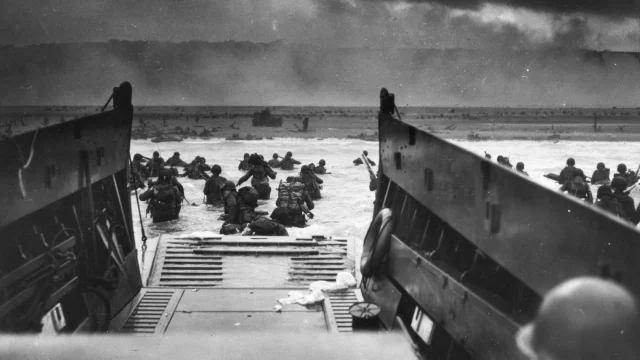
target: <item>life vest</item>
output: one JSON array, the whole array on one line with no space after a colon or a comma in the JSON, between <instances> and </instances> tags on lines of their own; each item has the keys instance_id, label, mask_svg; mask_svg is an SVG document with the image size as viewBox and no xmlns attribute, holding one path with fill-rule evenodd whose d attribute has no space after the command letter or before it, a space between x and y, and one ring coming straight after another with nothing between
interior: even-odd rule
<instances>
[{"instance_id":1,"label":"life vest","mask_svg":"<svg viewBox=\"0 0 640 360\"><path fill-rule=\"evenodd\" d=\"M302 208L302 204L304 204L304 199L303 195L304 189L304 185L298 181L293 183L283 183L279 185L278 192L278 197L277 201L278 207L285 209L289 213L296 214L300 214L303 212Z\"/></svg>"},{"instance_id":2,"label":"life vest","mask_svg":"<svg viewBox=\"0 0 640 360\"><path fill-rule=\"evenodd\" d=\"M155 191L157 191L151 203L151 208L150 208L152 217L171 217L175 216L176 198L176 190L172 184L156 184L154 187Z\"/></svg>"}]
</instances>

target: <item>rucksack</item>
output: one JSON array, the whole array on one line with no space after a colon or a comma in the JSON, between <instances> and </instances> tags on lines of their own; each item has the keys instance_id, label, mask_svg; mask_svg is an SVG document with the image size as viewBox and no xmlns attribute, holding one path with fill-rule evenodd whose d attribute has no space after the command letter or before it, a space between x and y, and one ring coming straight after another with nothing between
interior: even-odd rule
<instances>
[{"instance_id":1,"label":"rucksack","mask_svg":"<svg viewBox=\"0 0 640 360\"><path fill-rule=\"evenodd\" d=\"M262 235L266 236L271 235L277 235L279 232L279 227L281 225L274 221L264 217L260 217L255 220L249 224L249 226L252 232L257 235Z\"/></svg>"},{"instance_id":2,"label":"rucksack","mask_svg":"<svg viewBox=\"0 0 640 360\"><path fill-rule=\"evenodd\" d=\"M284 208L289 212L294 214L298 214L302 212L301 206L304 202L303 193L304 189L304 185L298 181L293 183L281 183L278 189L278 198L277 202L280 208Z\"/></svg>"},{"instance_id":3,"label":"rucksack","mask_svg":"<svg viewBox=\"0 0 640 360\"><path fill-rule=\"evenodd\" d=\"M255 188L249 186L245 186L238 190L238 194L241 199L245 205L248 205L254 208L258 206L257 202L259 197L258 191L254 189Z\"/></svg>"},{"instance_id":4,"label":"rucksack","mask_svg":"<svg viewBox=\"0 0 640 360\"><path fill-rule=\"evenodd\" d=\"M155 200L161 202L175 204L175 190L173 184L156 184L154 188L158 191L155 196Z\"/></svg>"},{"instance_id":5,"label":"rucksack","mask_svg":"<svg viewBox=\"0 0 640 360\"><path fill-rule=\"evenodd\" d=\"M220 230L220 234L226 235L230 235L237 234L242 232L243 226L240 224L235 224L227 222L225 222L222 226Z\"/></svg>"},{"instance_id":6,"label":"rucksack","mask_svg":"<svg viewBox=\"0 0 640 360\"><path fill-rule=\"evenodd\" d=\"M174 186L171 184L156 184L154 187L157 192L155 196L151 205L151 209L152 217L171 217L175 216L175 208L176 198Z\"/></svg>"}]
</instances>

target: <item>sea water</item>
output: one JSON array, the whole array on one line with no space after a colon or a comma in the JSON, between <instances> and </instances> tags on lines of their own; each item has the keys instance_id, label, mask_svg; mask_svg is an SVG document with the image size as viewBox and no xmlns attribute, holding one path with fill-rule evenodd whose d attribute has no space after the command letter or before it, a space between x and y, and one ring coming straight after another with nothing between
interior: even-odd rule
<instances>
[{"instance_id":1,"label":"sea water","mask_svg":"<svg viewBox=\"0 0 640 360\"><path fill-rule=\"evenodd\" d=\"M290 235L297 237L319 235L350 238L355 240L357 257L372 217L374 193L368 190L369 174L364 165L354 166L352 161L360 156L363 150L367 150L371 159L377 162L378 144L359 140L339 139L286 139L253 141L199 140L186 140L182 142L153 143L145 140L136 140L131 142L131 154L139 153L150 158L155 150L166 160L177 150L184 161L189 162L196 156L204 156L209 165L217 164L222 167L222 176L235 183L245 172L238 170L238 165L244 154L257 152L269 160L275 152L283 157L289 150L302 164L317 163L321 159L326 160L327 175L319 175L324 181L321 200L315 201L314 218L310 220L305 228L288 228ZM630 142L589 142L563 141L556 143L548 141L484 141L478 142L452 141L458 145L484 157L484 151L491 154L494 162L498 155L508 156L514 166L518 161L522 161L531 178L545 187L557 190L560 185L542 175L549 173L559 173L564 166L567 158L572 157L576 160L576 166L582 168L586 175L591 175L598 162L604 162L614 175L618 163L626 163L629 169L636 170L637 162L632 156L640 152L640 143ZM146 204L141 202L142 222L150 243L155 242L160 234L171 234L175 236L206 232L218 233L223 222L217 219L222 213L222 208L214 208L203 203L203 191L205 180L194 180L184 177L179 179L185 190L185 195L190 204L183 204L179 219L154 225L151 218L145 215ZM270 200L260 200L258 210L270 212L275 208L278 183L288 177L297 174L301 165L295 170L289 171L274 169L277 173L276 180L270 180L272 191ZM136 239L140 243L140 219L134 195L132 201ZM640 199L640 189L631 192L637 204ZM250 179L241 186L250 186ZM597 189L592 188L595 197Z\"/></svg>"}]
</instances>

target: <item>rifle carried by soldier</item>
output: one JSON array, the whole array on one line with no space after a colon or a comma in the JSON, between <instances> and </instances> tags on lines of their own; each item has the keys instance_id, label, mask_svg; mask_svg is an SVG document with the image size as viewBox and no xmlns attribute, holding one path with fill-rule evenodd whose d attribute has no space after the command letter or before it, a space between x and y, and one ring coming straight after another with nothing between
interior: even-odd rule
<instances>
[{"instance_id":1,"label":"rifle carried by soldier","mask_svg":"<svg viewBox=\"0 0 640 360\"><path fill-rule=\"evenodd\" d=\"M373 180L377 179L377 177L375 173L374 173L366 155L364 153L360 156L362 156L363 161L367 168L371 178Z\"/></svg>"}]
</instances>

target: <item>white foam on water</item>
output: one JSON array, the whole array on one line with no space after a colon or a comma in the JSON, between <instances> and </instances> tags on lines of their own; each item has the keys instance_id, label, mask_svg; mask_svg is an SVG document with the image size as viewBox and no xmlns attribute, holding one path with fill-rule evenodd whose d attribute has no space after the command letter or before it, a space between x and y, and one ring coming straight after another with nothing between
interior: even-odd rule
<instances>
[{"instance_id":1,"label":"white foam on water","mask_svg":"<svg viewBox=\"0 0 640 360\"><path fill-rule=\"evenodd\" d=\"M309 221L306 228L288 228L290 235L298 237L308 237L314 235L352 237L356 238L356 249L359 249L372 217L374 194L368 190L369 174L364 166L354 166L351 162L365 150L374 155L378 150L378 143L352 139L297 139L277 138L273 140L249 141L227 141L219 139L205 140L186 140L182 142L152 143L148 141L132 141L131 152L150 156L156 149L166 160L177 150L184 161L189 162L197 155L205 157L209 165L218 164L223 168L222 176L235 182L244 174L237 166L244 153L260 152L268 161L274 152L282 156L288 151L292 151L294 158L306 164L324 159L331 175L320 175L324 181L321 200L315 202L316 208L312 211L316 217ZM552 189L558 189L559 185L542 175L549 173L559 173L568 157L574 157L578 166L589 176L601 160L614 174L618 163L626 163L629 168L635 170L637 166L632 155L640 153L640 143L630 142L589 142L563 141L556 143L545 141L485 141L481 142L455 141L453 142L483 157L486 150L495 161L498 155L508 156L514 166L519 160L525 163L525 169L536 182ZM174 236L197 234L218 234L222 223L218 218L223 209L203 205L203 189L205 181L179 178L184 186L187 200L201 205L193 206L184 203L178 220L163 223L153 224L150 217L144 218L146 204L141 203L144 225L149 239L164 233L170 233ZM275 169L277 176L276 180L271 180L271 200L259 201L258 210L271 212L275 207L276 189L279 181L298 172ZM134 197L132 199L136 239L140 240L140 223ZM640 188L631 193L637 203L640 198ZM241 185L250 186L250 180ZM372 159L377 160L375 154Z\"/></svg>"}]
</instances>

